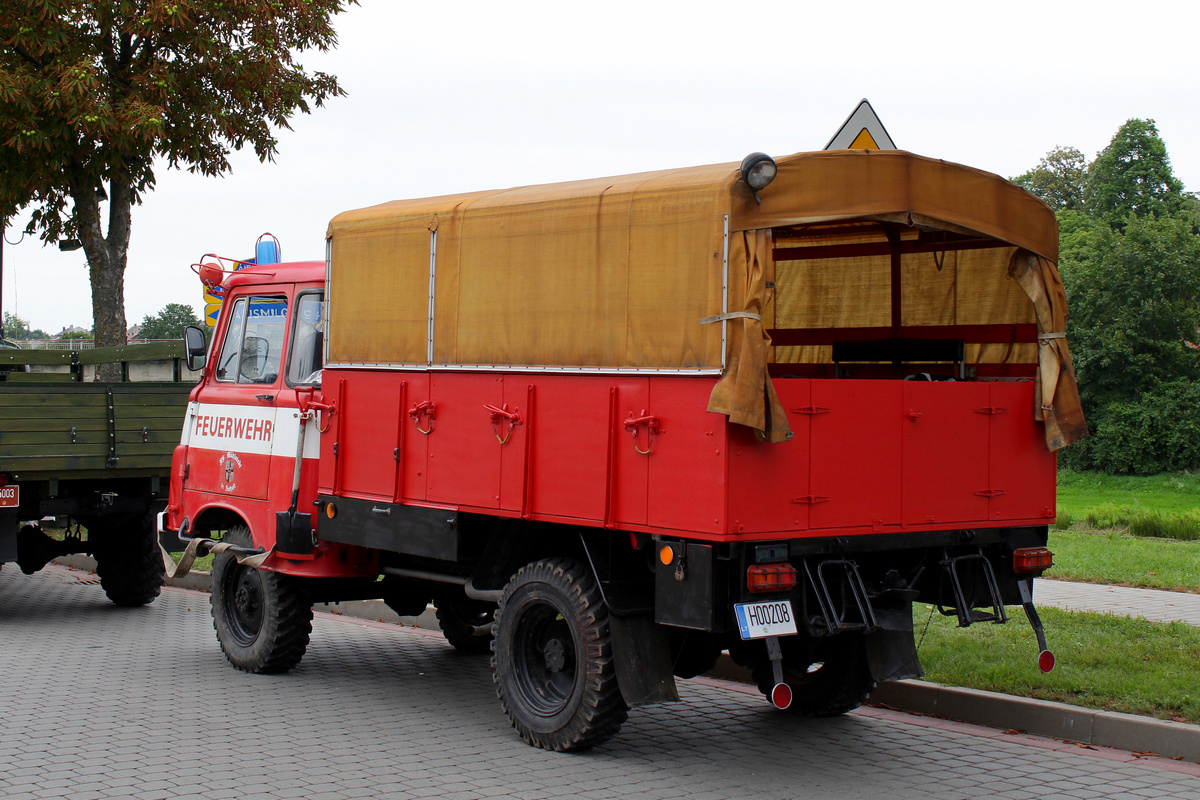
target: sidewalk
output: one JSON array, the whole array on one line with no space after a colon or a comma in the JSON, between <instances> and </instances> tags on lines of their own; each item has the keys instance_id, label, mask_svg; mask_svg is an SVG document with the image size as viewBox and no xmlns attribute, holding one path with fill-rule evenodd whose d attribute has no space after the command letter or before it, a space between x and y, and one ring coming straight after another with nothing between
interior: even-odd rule
<instances>
[{"instance_id":1,"label":"sidewalk","mask_svg":"<svg viewBox=\"0 0 1200 800\"><path fill-rule=\"evenodd\" d=\"M1087 611L1126 616L1138 617L1157 622L1181 621L1200 628L1200 594L1156 590L1039 579L1035 584L1035 603L1040 606L1051 606L1068 610Z\"/></svg>"},{"instance_id":2,"label":"sidewalk","mask_svg":"<svg viewBox=\"0 0 1200 800\"><path fill-rule=\"evenodd\" d=\"M911 713L1092 745L1200 763L1200 726L984 691L939 685L928 681L908 680L881 684L867 702ZM1038 605L1143 618L1158 622L1184 621L1200 628L1200 594L1195 594L1040 579L1035 583L1035 600ZM419 617L399 617L379 599L315 605L314 611L436 630L438 626L432 607ZM748 671L736 665L724 654L709 677L746 683L750 681ZM194 572L179 580L167 581L176 588L209 591L209 574ZM56 562L77 569L95 570L95 561L85 555L60 558Z\"/></svg>"}]
</instances>

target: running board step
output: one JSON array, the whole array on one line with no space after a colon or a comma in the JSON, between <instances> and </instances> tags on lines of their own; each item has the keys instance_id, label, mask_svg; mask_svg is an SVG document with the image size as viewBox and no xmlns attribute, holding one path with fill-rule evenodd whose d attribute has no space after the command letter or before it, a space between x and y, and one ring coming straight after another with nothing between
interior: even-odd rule
<instances>
[{"instance_id":1,"label":"running board step","mask_svg":"<svg viewBox=\"0 0 1200 800\"><path fill-rule=\"evenodd\" d=\"M939 612L947 616L958 616L958 627L968 627L975 622L989 622L1000 624L1008 621L992 565L979 549L973 553L951 557L948 552L944 552L940 564L949 576L954 597L955 607L947 609L938 604ZM977 580L981 576L988 594L991 610L973 608L967 598L963 586L964 572Z\"/></svg>"},{"instance_id":2,"label":"running board step","mask_svg":"<svg viewBox=\"0 0 1200 800\"><path fill-rule=\"evenodd\" d=\"M878 623L856 563L845 559L829 559L818 562L815 574L806 559L804 563L805 575L818 603L820 615L808 618L809 627L833 634L857 631L869 632L878 629ZM834 596L835 589L838 596Z\"/></svg>"}]
</instances>

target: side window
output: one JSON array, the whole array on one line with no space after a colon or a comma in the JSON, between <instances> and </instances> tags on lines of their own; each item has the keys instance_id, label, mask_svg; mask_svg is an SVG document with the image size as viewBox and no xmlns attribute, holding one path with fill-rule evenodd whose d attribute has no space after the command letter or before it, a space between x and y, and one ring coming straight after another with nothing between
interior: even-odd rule
<instances>
[{"instance_id":1,"label":"side window","mask_svg":"<svg viewBox=\"0 0 1200 800\"><path fill-rule=\"evenodd\" d=\"M245 384L272 384L276 382L282 365L283 344L287 323L287 303L284 297L252 297L238 299L234 304L215 372L217 380Z\"/></svg>"},{"instance_id":2,"label":"side window","mask_svg":"<svg viewBox=\"0 0 1200 800\"><path fill-rule=\"evenodd\" d=\"M324 327L324 312L323 291L305 292L297 298L294 317L294 329L291 342L287 376L287 382L292 385L319 385L321 380L321 370L323 365Z\"/></svg>"},{"instance_id":3,"label":"side window","mask_svg":"<svg viewBox=\"0 0 1200 800\"><path fill-rule=\"evenodd\" d=\"M216 363L215 375L218 381L236 381L239 362L238 356L240 352L244 330L246 299L242 298L236 301L232 307L229 322L225 331L225 337L219 357Z\"/></svg>"}]
</instances>

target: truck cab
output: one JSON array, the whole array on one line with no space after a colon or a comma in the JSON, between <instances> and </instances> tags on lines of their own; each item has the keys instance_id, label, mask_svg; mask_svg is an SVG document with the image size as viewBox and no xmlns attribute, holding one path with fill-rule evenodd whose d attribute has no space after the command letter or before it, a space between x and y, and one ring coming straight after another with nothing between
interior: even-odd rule
<instances>
[{"instance_id":1,"label":"truck cab","mask_svg":"<svg viewBox=\"0 0 1200 800\"><path fill-rule=\"evenodd\" d=\"M242 547L264 552L275 549L276 512L290 508L310 518L315 497L319 423L310 404L321 397L324 329L324 263L300 262L247 267L225 277L225 300L202 377L189 398L181 441L173 456L171 495L164 528L192 539L234 532ZM311 541L302 553L292 553L288 569L301 575L322 550L312 551ZM352 566L340 571L347 575L364 575L371 570Z\"/></svg>"}]
</instances>

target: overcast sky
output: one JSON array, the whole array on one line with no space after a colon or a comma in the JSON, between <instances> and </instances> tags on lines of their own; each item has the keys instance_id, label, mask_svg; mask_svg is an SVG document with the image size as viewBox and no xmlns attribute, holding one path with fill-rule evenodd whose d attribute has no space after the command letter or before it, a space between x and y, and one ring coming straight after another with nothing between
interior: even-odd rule
<instances>
[{"instance_id":1,"label":"overcast sky","mask_svg":"<svg viewBox=\"0 0 1200 800\"><path fill-rule=\"evenodd\" d=\"M235 154L231 175L211 180L161 169L157 188L134 213L126 283L126 310L130 325L174 302L203 307L200 284L188 267L206 253L248 258L260 233L271 232L281 240L284 260L323 259L326 224L339 211L400 199L739 160L754 149L777 155L821 149L863 97L868 98L899 148L1011 176L1033 167L1055 145L1074 145L1092 159L1129 117L1155 118L1178 176L1189 190L1200 190L1200 68L1195 57L1200 7L1190 3L1040 2L973 3L941 2L822 4L783 2L514 2L411 3L400 0L365 0L338 18L339 49L304 57L305 66L336 73L350 95L295 121L274 164L259 164L252 154ZM3 306L52 334L69 325L91 326L90 288L83 251L63 254L28 236L17 245L4 244ZM16 242L25 220L17 219L6 232Z\"/></svg>"}]
</instances>

